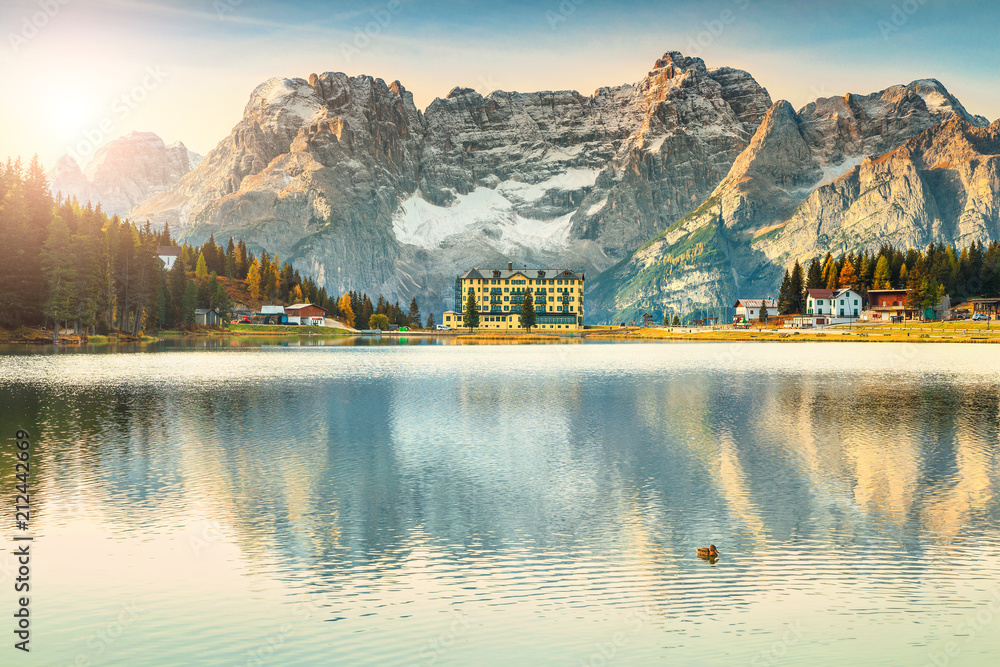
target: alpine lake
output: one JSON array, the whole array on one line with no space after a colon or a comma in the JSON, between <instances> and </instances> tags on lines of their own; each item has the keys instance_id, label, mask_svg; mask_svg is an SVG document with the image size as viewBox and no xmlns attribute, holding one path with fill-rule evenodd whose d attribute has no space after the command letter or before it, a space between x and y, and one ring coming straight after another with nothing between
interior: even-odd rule
<instances>
[{"instance_id":1,"label":"alpine lake","mask_svg":"<svg viewBox=\"0 0 1000 667\"><path fill-rule=\"evenodd\" d=\"M273 344L257 341L173 341L128 347L0 348L0 415L4 556L0 557L0 606L6 619L1 664L48 665L880 665L996 665L1000 650L1000 346L849 343L592 343L570 338L554 344L495 345L346 338ZM29 527L15 525L17 429L30 433ZM30 593L16 593L15 537L30 535ZM30 653L15 650L18 597L30 597ZM703 561L695 550L716 544L720 558Z\"/></svg>"}]
</instances>

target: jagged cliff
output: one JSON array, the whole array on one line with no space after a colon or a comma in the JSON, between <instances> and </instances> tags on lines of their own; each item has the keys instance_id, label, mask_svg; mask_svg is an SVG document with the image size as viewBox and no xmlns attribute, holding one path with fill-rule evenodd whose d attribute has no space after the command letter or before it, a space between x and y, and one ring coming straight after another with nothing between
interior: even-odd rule
<instances>
[{"instance_id":1,"label":"jagged cliff","mask_svg":"<svg viewBox=\"0 0 1000 667\"><path fill-rule=\"evenodd\" d=\"M455 275L469 267L499 265L509 261L597 271L606 268L679 217L711 192L744 148L771 104L768 94L748 73L728 68L709 70L700 59L669 52L636 84L602 88L588 97L572 91L525 93L496 91L487 96L458 87L420 112L401 83L329 72L304 79L273 79L257 87L232 133L174 187L149 199L132 210L132 218L166 222L194 242L233 235L273 251L315 277L332 292L359 288L406 300L416 294L433 311L449 305Z\"/></svg>"}]
</instances>

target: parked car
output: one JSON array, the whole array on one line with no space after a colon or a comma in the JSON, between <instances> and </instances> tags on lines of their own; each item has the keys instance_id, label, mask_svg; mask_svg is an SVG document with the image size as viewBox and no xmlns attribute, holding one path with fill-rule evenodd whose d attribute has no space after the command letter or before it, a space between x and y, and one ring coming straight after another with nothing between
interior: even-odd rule
<instances>
[{"instance_id":1,"label":"parked car","mask_svg":"<svg viewBox=\"0 0 1000 667\"><path fill-rule=\"evenodd\" d=\"M983 313L975 313L971 318L975 321L987 321L991 318L989 316Z\"/></svg>"},{"instance_id":2,"label":"parked car","mask_svg":"<svg viewBox=\"0 0 1000 667\"><path fill-rule=\"evenodd\" d=\"M447 325L441 324L436 325L436 330L441 331L450 331L451 327Z\"/></svg>"}]
</instances>

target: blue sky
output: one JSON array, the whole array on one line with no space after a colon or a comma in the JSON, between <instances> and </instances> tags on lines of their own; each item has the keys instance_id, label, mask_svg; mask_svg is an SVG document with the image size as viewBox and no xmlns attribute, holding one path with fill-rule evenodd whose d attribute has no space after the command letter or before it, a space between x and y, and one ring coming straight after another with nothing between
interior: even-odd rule
<instances>
[{"instance_id":1,"label":"blue sky","mask_svg":"<svg viewBox=\"0 0 1000 667\"><path fill-rule=\"evenodd\" d=\"M618 2L595 0L542 0L538 2L438 2L431 0L385 0L352 2L225 0L5 0L0 7L0 68L6 89L0 111L0 156L39 153L47 164L72 147L102 142L135 129L152 131L205 154L237 123L252 88L271 76L295 77L329 70L401 80L421 108L458 85L487 90L575 89L588 94L599 86L638 81L665 50L677 50L702 57L710 67L727 65L748 70L776 99L787 99L797 108L817 97L870 92L918 78L936 77L970 109L993 120L1000 117L1000 52L997 48L1000 3L929 0L876 0L812 2L741 0Z\"/></svg>"}]
</instances>

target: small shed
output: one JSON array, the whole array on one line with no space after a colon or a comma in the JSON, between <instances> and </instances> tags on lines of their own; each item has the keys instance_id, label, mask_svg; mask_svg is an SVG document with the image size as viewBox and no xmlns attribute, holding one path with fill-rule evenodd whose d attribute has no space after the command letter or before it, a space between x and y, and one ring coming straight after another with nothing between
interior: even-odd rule
<instances>
[{"instance_id":1,"label":"small shed","mask_svg":"<svg viewBox=\"0 0 1000 667\"><path fill-rule=\"evenodd\" d=\"M204 326L221 326L223 322L223 316L214 309L195 309L195 323Z\"/></svg>"}]
</instances>

